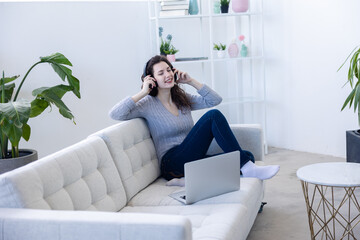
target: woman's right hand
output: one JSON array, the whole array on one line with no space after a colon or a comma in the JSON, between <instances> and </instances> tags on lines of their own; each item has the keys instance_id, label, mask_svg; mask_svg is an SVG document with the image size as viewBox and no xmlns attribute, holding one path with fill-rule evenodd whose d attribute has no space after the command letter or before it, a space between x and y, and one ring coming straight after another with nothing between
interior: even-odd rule
<instances>
[{"instance_id":1,"label":"woman's right hand","mask_svg":"<svg viewBox=\"0 0 360 240\"><path fill-rule=\"evenodd\" d=\"M155 79L149 75L145 76L147 77L144 77L142 88L142 90L148 94L151 92L152 88L156 87Z\"/></svg>"}]
</instances>

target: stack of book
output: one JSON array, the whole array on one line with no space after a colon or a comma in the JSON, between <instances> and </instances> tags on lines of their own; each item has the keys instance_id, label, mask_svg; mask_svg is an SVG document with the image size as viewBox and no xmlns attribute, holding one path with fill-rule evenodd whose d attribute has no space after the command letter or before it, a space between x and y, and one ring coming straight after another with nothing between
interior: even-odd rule
<instances>
[{"instance_id":1,"label":"stack of book","mask_svg":"<svg viewBox=\"0 0 360 240\"><path fill-rule=\"evenodd\" d=\"M160 8L161 6L159 15L160 17L173 16L179 16L188 15L189 5L189 0L161 0L160 6Z\"/></svg>"}]
</instances>

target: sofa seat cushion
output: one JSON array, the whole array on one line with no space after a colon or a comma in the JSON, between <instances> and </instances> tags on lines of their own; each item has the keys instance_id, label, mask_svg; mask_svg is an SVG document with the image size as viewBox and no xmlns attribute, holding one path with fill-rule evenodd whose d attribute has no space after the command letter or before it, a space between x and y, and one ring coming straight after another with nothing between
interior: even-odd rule
<instances>
[{"instance_id":1,"label":"sofa seat cushion","mask_svg":"<svg viewBox=\"0 0 360 240\"><path fill-rule=\"evenodd\" d=\"M221 240L234 239L246 239L248 226L253 224L247 221L247 208L241 205L235 204L214 204L212 205L202 205L162 206L127 207L123 208L120 212L135 213L167 214L184 216L189 219L192 224L193 239L200 240L210 239L214 240L217 239Z\"/></svg>"},{"instance_id":2,"label":"sofa seat cushion","mask_svg":"<svg viewBox=\"0 0 360 240\"><path fill-rule=\"evenodd\" d=\"M261 180L253 178L241 178L240 190L224 194L197 202L195 205L204 204L210 204L239 203L248 206L254 204L258 205L263 198L264 183ZM128 202L127 206L156 206L177 205L181 205L183 204L174 199L168 196L169 194L180 191L184 190L184 187L172 186L166 186L166 179L160 178L141 191Z\"/></svg>"},{"instance_id":3,"label":"sofa seat cushion","mask_svg":"<svg viewBox=\"0 0 360 240\"><path fill-rule=\"evenodd\" d=\"M49 209L58 210L90 210L111 211L116 212L126 205L126 198L125 191L118 172L107 148L103 140L97 137L92 137L78 143L13 171L0 175L0 207L17 208Z\"/></svg>"}]
</instances>

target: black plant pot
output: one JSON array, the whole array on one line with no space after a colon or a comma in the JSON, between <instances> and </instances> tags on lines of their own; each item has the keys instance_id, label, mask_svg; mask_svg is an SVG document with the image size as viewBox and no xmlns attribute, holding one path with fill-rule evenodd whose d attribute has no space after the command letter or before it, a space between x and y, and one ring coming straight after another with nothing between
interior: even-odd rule
<instances>
[{"instance_id":1,"label":"black plant pot","mask_svg":"<svg viewBox=\"0 0 360 240\"><path fill-rule=\"evenodd\" d=\"M38 155L36 150L28 149L21 149L20 148L19 153L20 156L16 158L10 158L0 159L0 174L10 171L25 165L38 159Z\"/></svg>"},{"instance_id":2,"label":"black plant pot","mask_svg":"<svg viewBox=\"0 0 360 240\"><path fill-rule=\"evenodd\" d=\"M222 5L221 8L221 13L228 13L229 5L225 6Z\"/></svg>"},{"instance_id":3,"label":"black plant pot","mask_svg":"<svg viewBox=\"0 0 360 240\"><path fill-rule=\"evenodd\" d=\"M351 131L346 131L346 156L347 162L353 162L360 163L360 130L353 130Z\"/></svg>"}]
</instances>

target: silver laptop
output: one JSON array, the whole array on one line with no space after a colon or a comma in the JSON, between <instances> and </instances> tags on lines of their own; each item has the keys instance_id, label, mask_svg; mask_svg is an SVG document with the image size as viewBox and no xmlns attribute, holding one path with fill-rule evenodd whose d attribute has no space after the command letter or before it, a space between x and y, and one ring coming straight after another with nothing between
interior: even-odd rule
<instances>
[{"instance_id":1,"label":"silver laptop","mask_svg":"<svg viewBox=\"0 0 360 240\"><path fill-rule=\"evenodd\" d=\"M235 151L233 152L227 153L191 162L185 164L185 191L182 191L170 194L169 196L185 204L191 204L201 200L223 194L228 192L240 190L240 151Z\"/></svg>"}]
</instances>

